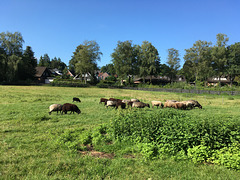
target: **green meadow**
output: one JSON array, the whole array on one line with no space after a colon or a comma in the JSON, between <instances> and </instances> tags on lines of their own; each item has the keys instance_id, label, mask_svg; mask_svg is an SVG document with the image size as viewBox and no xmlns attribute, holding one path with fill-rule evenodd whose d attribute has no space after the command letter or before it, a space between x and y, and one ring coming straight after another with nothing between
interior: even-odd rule
<instances>
[{"instance_id":1,"label":"green meadow","mask_svg":"<svg viewBox=\"0 0 240 180\"><path fill-rule=\"evenodd\" d=\"M103 124L107 125L122 117L126 119L142 115L151 118L156 114L176 114L176 122L179 117L192 118L194 122L203 119L219 119L226 122L234 119L234 123L240 123L240 96L193 94L170 93L98 88L93 87L89 88L58 87L42 86L0 86L0 179L115 179L228 179L240 179L240 172L237 164L235 169L229 168L220 164L214 164L209 162L195 163L191 160L182 158L178 159L169 157L152 157L138 151L138 147L131 144L132 141L109 141L105 144L98 143L98 146L89 148L88 140L93 141L86 133L91 132ZM103 104L99 104L100 97L126 99L137 98L146 103L156 100L164 101L168 99L173 99L179 101L193 99L198 101L204 108L183 111L181 110L175 110L151 108L139 109L120 109L116 110L110 107L106 108ZM49 105L57 103L59 104L72 103L72 97L77 97L81 99L81 103L73 102L81 109L81 114L66 114L62 115L55 112L49 115ZM82 142L72 143L80 136L75 133L80 131L85 133L82 137ZM94 156L89 149L100 156ZM112 132L106 132L107 135ZM134 114L130 116L127 114Z\"/></svg>"}]
</instances>

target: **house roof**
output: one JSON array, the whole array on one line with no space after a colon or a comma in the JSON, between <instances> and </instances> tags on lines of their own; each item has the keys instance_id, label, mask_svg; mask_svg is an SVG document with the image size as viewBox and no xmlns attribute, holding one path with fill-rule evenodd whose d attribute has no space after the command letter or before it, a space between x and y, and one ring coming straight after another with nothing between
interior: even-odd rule
<instances>
[{"instance_id":1,"label":"house roof","mask_svg":"<svg viewBox=\"0 0 240 180\"><path fill-rule=\"evenodd\" d=\"M98 77L108 77L109 75L109 74L105 72L103 74L102 72L98 74Z\"/></svg>"},{"instance_id":2,"label":"house roof","mask_svg":"<svg viewBox=\"0 0 240 180\"><path fill-rule=\"evenodd\" d=\"M41 77L46 69L48 68L45 67L36 67L36 72L35 77Z\"/></svg>"}]
</instances>

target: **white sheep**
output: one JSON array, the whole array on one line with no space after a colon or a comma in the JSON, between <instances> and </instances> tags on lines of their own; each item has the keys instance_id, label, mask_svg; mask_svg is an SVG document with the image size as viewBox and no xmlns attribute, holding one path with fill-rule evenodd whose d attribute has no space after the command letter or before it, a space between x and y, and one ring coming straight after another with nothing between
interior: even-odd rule
<instances>
[{"instance_id":1,"label":"white sheep","mask_svg":"<svg viewBox=\"0 0 240 180\"><path fill-rule=\"evenodd\" d=\"M155 105L156 107L157 105L157 109L160 105L161 108L163 108L163 103L160 101L151 101L152 107L153 109Z\"/></svg>"},{"instance_id":2,"label":"white sheep","mask_svg":"<svg viewBox=\"0 0 240 180\"><path fill-rule=\"evenodd\" d=\"M49 114L50 116L52 111L57 111L57 115L59 110L61 114L62 108L63 105L59 104L53 104L49 106Z\"/></svg>"},{"instance_id":3,"label":"white sheep","mask_svg":"<svg viewBox=\"0 0 240 180\"><path fill-rule=\"evenodd\" d=\"M134 102L140 102L140 100L138 99L132 99L129 101Z\"/></svg>"},{"instance_id":4,"label":"white sheep","mask_svg":"<svg viewBox=\"0 0 240 180\"><path fill-rule=\"evenodd\" d=\"M106 106L106 107L111 106L115 107L117 103L117 101L107 101Z\"/></svg>"}]
</instances>

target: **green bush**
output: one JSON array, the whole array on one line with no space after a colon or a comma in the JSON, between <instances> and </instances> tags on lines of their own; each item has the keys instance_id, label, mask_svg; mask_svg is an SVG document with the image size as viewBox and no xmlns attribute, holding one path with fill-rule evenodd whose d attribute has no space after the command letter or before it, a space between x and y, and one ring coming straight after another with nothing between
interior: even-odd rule
<instances>
[{"instance_id":1,"label":"green bush","mask_svg":"<svg viewBox=\"0 0 240 180\"><path fill-rule=\"evenodd\" d=\"M140 111L134 110L131 112L121 112L117 117L112 120L111 126L114 138L120 140L127 137L137 144L142 155L147 159L152 159L156 157L161 157L170 156L176 159L190 159L195 163L200 163L208 161L211 159L214 151L218 152L223 156L215 155L214 162L225 165L226 164L230 164L233 160L239 161L239 154L235 153L232 158L229 153L223 153L224 149L229 147L236 148L234 144L235 142L240 143L240 123L238 119L226 119L222 117L211 116L200 119L192 115L187 115L184 111L180 111L173 109L167 109L163 111L148 112L144 109ZM227 167L238 168L238 165L227 165ZM222 158L226 161L223 163ZM229 155L229 159L225 157Z\"/></svg>"},{"instance_id":2,"label":"green bush","mask_svg":"<svg viewBox=\"0 0 240 180\"><path fill-rule=\"evenodd\" d=\"M188 157L195 163L201 163L206 161L211 155L211 151L209 147L203 145L199 145L197 146L192 147L194 148L189 148L187 154Z\"/></svg>"},{"instance_id":3,"label":"green bush","mask_svg":"<svg viewBox=\"0 0 240 180\"><path fill-rule=\"evenodd\" d=\"M229 147L225 147L219 150L214 151L214 152L211 158L211 162L216 163L214 164L222 165L229 168L233 169L240 170L240 144L238 143L234 143Z\"/></svg>"}]
</instances>

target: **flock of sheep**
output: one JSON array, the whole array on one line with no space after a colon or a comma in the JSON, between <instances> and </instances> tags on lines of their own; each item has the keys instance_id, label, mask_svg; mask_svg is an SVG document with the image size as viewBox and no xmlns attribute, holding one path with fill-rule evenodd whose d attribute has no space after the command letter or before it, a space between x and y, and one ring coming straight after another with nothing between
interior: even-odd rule
<instances>
[{"instance_id":1,"label":"flock of sheep","mask_svg":"<svg viewBox=\"0 0 240 180\"><path fill-rule=\"evenodd\" d=\"M122 99L108 98L110 99L102 98L101 98L99 103L105 103L103 104L107 107L109 106L117 108L120 107L123 109L125 109L127 104L128 107L135 107L140 108L149 107L150 109L150 105L147 103L139 102L141 101L137 99L125 100L127 99L120 100ZM151 101L152 107L157 106L158 109L159 105L161 108L168 108L166 107L180 109L186 110L187 109L192 109L196 107L202 109L202 107L199 103L199 102L195 100L181 101L180 102L175 100L167 100L164 104L160 101Z\"/></svg>"},{"instance_id":2,"label":"flock of sheep","mask_svg":"<svg viewBox=\"0 0 240 180\"><path fill-rule=\"evenodd\" d=\"M120 100L122 99L108 98L110 99L102 98L101 97L99 104L103 102L106 107L115 107L117 110L119 106L120 107L125 110L126 106L134 108L134 107L139 108L149 107L150 109L150 105L148 103L140 102L141 101L137 99L125 100L127 99ZM173 108L185 110L188 109L192 109L196 107L202 109L202 107L199 103L199 102L195 100L181 101L180 102L175 100L167 100L164 104L160 101L151 101L152 107L153 108L155 106L163 108ZM53 111L57 111L57 115L58 114L58 110L61 114L65 113L66 115L69 110L70 112L70 114L75 112L79 114L81 113L81 112L77 105L69 103L66 103L62 105L60 104L53 104L49 106L49 114L50 116ZM75 98L74 96L73 101L73 102L76 101L77 102L81 102L79 98Z\"/></svg>"}]
</instances>

